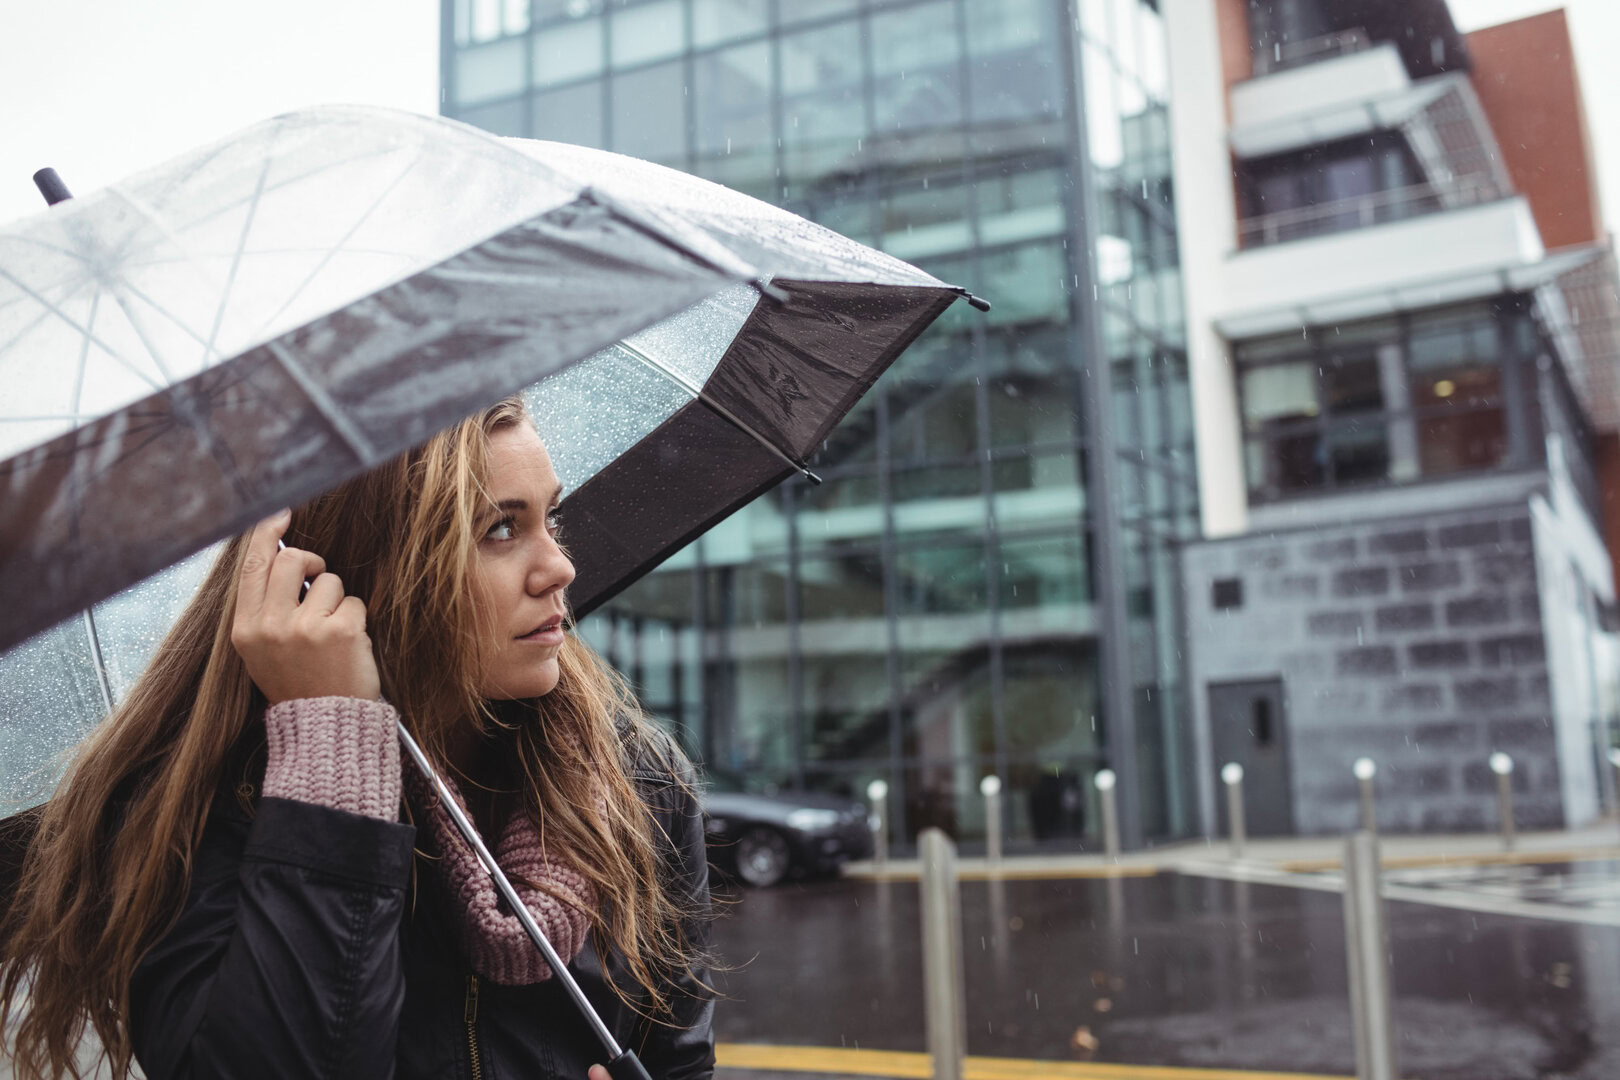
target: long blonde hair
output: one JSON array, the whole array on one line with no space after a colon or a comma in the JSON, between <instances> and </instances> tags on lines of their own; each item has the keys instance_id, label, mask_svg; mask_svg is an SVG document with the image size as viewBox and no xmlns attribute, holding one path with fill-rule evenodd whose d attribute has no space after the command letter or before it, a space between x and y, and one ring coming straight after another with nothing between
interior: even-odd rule
<instances>
[{"instance_id":1,"label":"long blonde hair","mask_svg":"<svg viewBox=\"0 0 1620 1080\"><path fill-rule=\"evenodd\" d=\"M262 739L262 700L229 638L246 536L230 541L128 697L83 745L57 792L43 810L3 931L0 1023L17 1022L12 1045L19 1077L81 1076L75 1055L87 1029L93 1028L116 1075L126 1073L132 1059L129 988L137 963L178 916L212 800L231 763ZM496 719L475 690L479 640L468 591L475 517L485 509L490 435L528 421L520 401L511 398L438 435L422 446L295 510L286 538L289 545L321 553L349 593L364 599L383 691L431 759L445 763L451 734L471 723L487 733ZM656 827L630 776L633 753L680 777L679 752L647 722L626 683L571 633L560 652L560 678L553 692L517 707L533 715L511 733L524 811L595 888L600 902L591 914L597 945L618 950L635 985L615 988L626 1001L657 1017L670 1008L668 979L699 962L681 927L691 905L661 869Z\"/></svg>"}]
</instances>

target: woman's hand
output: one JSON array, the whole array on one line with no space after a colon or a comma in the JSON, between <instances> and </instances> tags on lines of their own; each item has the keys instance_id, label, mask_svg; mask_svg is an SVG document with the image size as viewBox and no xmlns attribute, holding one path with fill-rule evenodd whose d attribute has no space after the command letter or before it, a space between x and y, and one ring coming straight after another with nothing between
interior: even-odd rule
<instances>
[{"instance_id":1,"label":"woman's hand","mask_svg":"<svg viewBox=\"0 0 1620 1080\"><path fill-rule=\"evenodd\" d=\"M610 1075L604 1066L600 1065L592 1065L588 1072L588 1080L611 1080Z\"/></svg>"},{"instance_id":2,"label":"woman's hand","mask_svg":"<svg viewBox=\"0 0 1620 1080\"><path fill-rule=\"evenodd\" d=\"M272 705L291 699L330 696L376 699L380 696L380 682L371 641L367 634L365 604L356 596L345 596L340 578L325 571L324 559L315 554L288 547L278 551L278 543L290 520L290 511L285 510L255 526L242 567L231 638L256 686ZM300 602L304 579L315 578Z\"/></svg>"}]
</instances>

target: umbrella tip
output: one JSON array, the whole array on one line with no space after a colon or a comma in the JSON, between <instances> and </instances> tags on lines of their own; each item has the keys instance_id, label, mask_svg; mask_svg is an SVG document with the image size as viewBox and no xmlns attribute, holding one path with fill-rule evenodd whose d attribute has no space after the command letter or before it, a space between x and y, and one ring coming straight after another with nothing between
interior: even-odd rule
<instances>
[{"instance_id":1,"label":"umbrella tip","mask_svg":"<svg viewBox=\"0 0 1620 1080\"><path fill-rule=\"evenodd\" d=\"M54 205L72 198L72 195L53 167L45 167L34 173L32 179L49 205Z\"/></svg>"},{"instance_id":2,"label":"umbrella tip","mask_svg":"<svg viewBox=\"0 0 1620 1080\"><path fill-rule=\"evenodd\" d=\"M764 277L757 277L750 282L751 286L759 293L780 305L787 305L790 301L790 295L778 286L771 283Z\"/></svg>"},{"instance_id":3,"label":"umbrella tip","mask_svg":"<svg viewBox=\"0 0 1620 1080\"><path fill-rule=\"evenodd\" d=\"M990 311L992 306L990 302L969 292L968 290L960 288L956 290L960 296L968 302L972 307L981 312L986 312Z\"/></svg>"}]
</instances>

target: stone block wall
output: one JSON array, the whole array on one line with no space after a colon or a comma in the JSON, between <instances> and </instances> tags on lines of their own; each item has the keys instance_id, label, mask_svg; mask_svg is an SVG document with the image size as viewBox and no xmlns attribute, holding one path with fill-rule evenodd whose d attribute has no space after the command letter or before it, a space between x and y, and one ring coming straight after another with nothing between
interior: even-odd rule
<instances>
[{"instance_id":1,"label":"stone block wall","mask_svg":"<svg viewBox=\"0 0 1620 1080\"><path fill-rule=\"evenodd\" d=\"M1392 831L1467 831L1496 828L1495 780L1485 763L1495 749L1515 758L1516 817L1520 828L1558 827L1564 823L1528 506L1521 504L1412 518L1391 518L1201 542L1183 550L1191 700L1205 778L1204 806L1213 805L1211 778L1220 763L1209 760L1208 685L1280 677L1286 690L1295 824L1301 833L1343 832L1357 826L1358 788L1349 767L1362 754L1378 762L1377 791L1380 827Z\"/></svg>"}]
</instances>

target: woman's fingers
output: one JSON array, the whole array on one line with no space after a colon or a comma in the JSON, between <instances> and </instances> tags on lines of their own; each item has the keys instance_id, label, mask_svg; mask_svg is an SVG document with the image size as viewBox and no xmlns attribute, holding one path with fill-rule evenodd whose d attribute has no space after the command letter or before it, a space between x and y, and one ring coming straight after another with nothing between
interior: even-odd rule
<instances>
[{"instance_id":1,"label":"woman's fingers","mask_svg":"<svg viewBox=\"0 0 1620 1080\"><path fill-rule=\"evenodd\" d=\"M258 523L250 535L240 573L237 606L238 617L256 614L263 605L266 593L270 568L277 555L278 544L290 521L291 511L284 509Z\"/></svg>"},{"instance_id":2,"label":"woman's fingers","mask_svg":"<svg viewBox=\"0 0 1620 1080\"><path fill-rule=\"evenodd\" d=\"M601 1065L592 1065L589 1070L588 1075L588 1080L611 1080L611 1076L605 1067Z\"/></svg>"},{"instance_id":3,"label":"woman's fingers","mask_svg":"<svg viewBox=\"0 0 1620 1080\"><path fill-rule=\"evenodd\" d=\"M275 612L286 613L297 607L302 599L304 580L320 575L325 569L325 560L321 556L300 549L288 547L279 551L271 563L265 597L261 609L267 615Z\"/></svg>"},{"instance_id":4,"label":"woman's fingers","mask_svg":"<svg viewBox=\"0 0 1620 1080\"><path fill-rule=\"evenodd\" d=\"M337 575L329 573L321 573L315 577L302 601L299 612L312 616L330 616L339 606L345 597L341 580Z\"/></svg>"}]
</instances>

